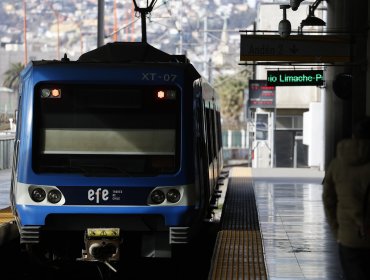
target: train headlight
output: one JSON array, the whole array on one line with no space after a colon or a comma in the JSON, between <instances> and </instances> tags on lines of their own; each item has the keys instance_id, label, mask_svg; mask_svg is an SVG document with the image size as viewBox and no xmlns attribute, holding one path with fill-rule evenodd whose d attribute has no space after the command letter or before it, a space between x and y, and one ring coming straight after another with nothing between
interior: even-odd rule
<instances>
[{"instance_id":1,"label":"train headlight","mask_svg":"<svg viewBox=\"0 0 370 280\"><path fill-rule=\"evenodd\" d=\"M46 197L46 193L44 189L40 188L36 188L32 190L31 195L32 200L36 202L42 202Z\"/></svg>"},{"instance_id":2,"label":"train headlight","mask_svg":"<svg viewBox=\"0 0 370 280\"><path fill-rule=\"evenodd\" d=\"M50 203L56 204L57 203L61 200L62 196L61 192L59 190L53 189L48 192L47 199Z\"/></svg>"},{"instance_id":3,"label":"train headlight","mask_svg":"<svg viewBox=\"0 0 370 280\"><path fill-rule=\"evenodd\" d=\"M156 190L154 190L151 194L151 199L154 204L159 204L163 203L165 199L165 195L163 191L158 189Z\"/></svg>"},{"instance_id":4,"label":"train headlight","mask_svg":"<svg viewBox=\"0 0 370 280\"><path fill-rule=\"evenodd\" d=\"M167 193L166 198L167 196L167 201L172 202L170 203L175 203L179 201L181 196L180 192L176 189L170 189Z\"/></svg>"},{"instance_id":5,"label":"train headlight","mask_svg":"<svg viewBox=\"0 0 370 280\"><path fill-rule=\"evenodd\" d=\"M43 98L47 98L49 97L51 93L50 89L45 88L41 90L41 97Z\"/></svg>"}]
</instances>

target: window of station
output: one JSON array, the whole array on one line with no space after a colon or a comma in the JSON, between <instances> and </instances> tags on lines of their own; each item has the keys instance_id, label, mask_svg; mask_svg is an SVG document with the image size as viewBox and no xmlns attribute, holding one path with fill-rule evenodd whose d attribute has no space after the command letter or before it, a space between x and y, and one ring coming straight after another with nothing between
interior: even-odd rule
<instances>
[{"instance_id":1,"label":"window of station","mask_svg":"<svg viewBox=\"0 0 370 280\"><path fill-rule=\"evenodd\" d=\"M293 116L277 116L276 119L276 129L282 130L287 129L292 129L297 130L303 129L303 116L295 115Z\"/></svg>"}]
</instances>

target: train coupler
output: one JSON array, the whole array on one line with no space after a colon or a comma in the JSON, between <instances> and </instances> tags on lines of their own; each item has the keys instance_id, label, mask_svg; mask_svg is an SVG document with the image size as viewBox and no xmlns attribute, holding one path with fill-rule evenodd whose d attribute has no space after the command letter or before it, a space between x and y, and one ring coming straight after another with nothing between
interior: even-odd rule
<instances>
[{"instance_id":1,"label":"train coupler","mask_svg":"<svg viewBox=\"0 0 370 280\"><path fill-rule=\"evenodd\" d=\"M86 230L84 239L85 245L85 249L82 250L82 257L76 260L85 261L98 261L106 264L109 268L115 272L117 271L109 262L115 261L119 261L120 255L120 243L121 245L120 228L90 228Z\"/></svg>"}]
</instances>

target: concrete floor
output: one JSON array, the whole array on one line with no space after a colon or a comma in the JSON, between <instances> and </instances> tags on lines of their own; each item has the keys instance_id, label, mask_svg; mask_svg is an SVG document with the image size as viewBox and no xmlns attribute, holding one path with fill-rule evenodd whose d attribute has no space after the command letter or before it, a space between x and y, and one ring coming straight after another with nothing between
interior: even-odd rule
<instances>
[{"instance_id":1,"label":"concrete floor","mask_svg":"<svg viewBox=\"0 0 370 280\"><path fill-rule=\"evenodd\" d=\"M270 280L295 280L299 279L322 280L343 279L337 253L337 245L326 222L321 197L323 172L307 169L252 169L256 200L268 274Z\"/></svg>"}]
</instances>

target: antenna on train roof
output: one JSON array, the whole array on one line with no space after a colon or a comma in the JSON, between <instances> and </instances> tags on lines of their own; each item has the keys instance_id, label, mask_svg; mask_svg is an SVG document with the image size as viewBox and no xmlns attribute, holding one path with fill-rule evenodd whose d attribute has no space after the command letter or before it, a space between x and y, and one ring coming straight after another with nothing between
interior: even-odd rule
<instances>
[{"instance_id":1,"label":"antenna on train roof","mask_svg":"<svg viewBox=\"0 0 370 280\"><path fill-rule=\"evenodd\" d=\"M146 17L153 9L157 1L158 0L151 0L150 4L149 5L149 0L133 0L133 1L135 7L135 11L139 13L140 13L141 18L142 30L142 42L147 42L146 25ZM138 6L137 1L140 2L141 5L144 5L142 6ZM146 7L144 7L145 3L146 1Z\"/></svg>"}]
</instances>

